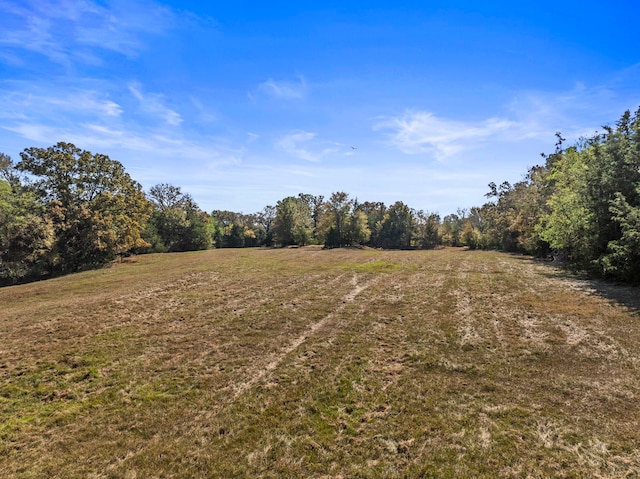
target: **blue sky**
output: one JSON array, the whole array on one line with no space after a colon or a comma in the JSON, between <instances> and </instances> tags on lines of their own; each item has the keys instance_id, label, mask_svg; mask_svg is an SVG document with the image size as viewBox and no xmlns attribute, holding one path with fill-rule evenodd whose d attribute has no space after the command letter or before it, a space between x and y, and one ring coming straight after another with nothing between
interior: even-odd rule
<instances>
[{"instance_id":1,"label":"blue sky","mask_svg":"<svg viewBox=\"0 0 640 479\"><path fill-rule=\"evenodd\" d=\"M252 213L298 192L329 196L333 191L345 191L362 201L404 202L413 208L444 214L483 204L488 182L519 181L529 167L541 162L540 153L553 151L556 130L571 142L617 120L624 111L640 107L640 4L635 1L601 2L464 2L380 2L251 2L48 0L0 0L0 150L18 161L20 151L31 146L48 147L62 140L121 161L130 174L147 189L158 183L171 183L192 194L203 210L224 209Z\"/></svg>"}]
</instances>

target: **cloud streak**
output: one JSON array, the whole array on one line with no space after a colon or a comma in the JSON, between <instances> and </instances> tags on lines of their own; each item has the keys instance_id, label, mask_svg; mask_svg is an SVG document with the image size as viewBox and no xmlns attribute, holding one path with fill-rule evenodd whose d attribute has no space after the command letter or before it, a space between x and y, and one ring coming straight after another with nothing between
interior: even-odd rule
<instances>
[{"instance_id":1,"label":"cloud streak","mask_svg":"<svg viewBox=\"0 0 640 479\"><path fill-rule=\"evenodd\" d=\"M245 153L244 149L224 140L193 132L186 134L179 126L182 121L181 115L165 105L164 95L147 92L138 84L117 88L109 82L88 82L85 86L51 85L43 86L29 82L12 81L0 83L0 129L13 134L14 153L23 147L26 139L31 144L48 146L59 141L69 141L82 148L106 153L118 157L130 158L130 165L146 161L149 167L145 169L145 176L157 177L158 165L162 163L176 166L161 168L172 172L165 177L193 174L197 175L222 165L240 164ZM98 89L85 88L89 84ZM5 141L5 150L11 146ZM114 95L117 101L112 100L109 95Z\"/></svg>"},{"instance_id":2,"label":"cloud streak","mask_svg":"<svg viewBox=\"0 0 640 479\"><path fill-rule=\"evenodd\" d=\"M80 87L69 87L61 91L54 89L55 91L45 90L29 82L7 82L9 87L7 90L0 90L0 100L2 100L2 107L0 107L0 118L11 119L23 119L43 117L49 112L51 118L56 118L57 122L68 115L79 117L94 116L112 118L119 118L123 112L122 106L109 98L107 94Z\"/></svg>"},{"instance_id":3,"label":"cloud streak","mask_svg":"<svg viewBox=\"0 0 640 479\"><path fill-rule=\"evenodd\" d=\"M409 111L400 116L385 118L374 125L374 130L386 132L393 146L406 154L415 154L432 153L439 161L443 161L486 139L500 135L514 127L514 123L506 119L494 118L475 123L451 120L438 117L432 113L424 111Z\"/></svg>"},{"instance_id":4,"label":"cloud streak","mask_svg":"<svg viewBox=\"0 0 640 479\"><path fill-rule=\"evenodd\" d=\"M20 2L14 1L0 1L0 15L4 16L3 33L0 37L0 46L14 51L1 56L7 61L15 62L20 58L15 52L27 50L45 56L52 62L69 66L75 62L90 64L101 63L98 51L112 51L128 57L135 57L144 46L144 38L150 35L160 35L169 30L177 21L177 16L168 8L152 2L125 2L117 0L104 3L91 0L29 0Z\"/></svg>"},{"instance_id":5,"label":"cloud streak","mask_svg":"<svg viewBox=\"0 0 640 479\"><path fill-rule=\"evenodd\" d=\"M389 144L407 155L430 155L439 161L446 161L467 152L477 150L491 144L494 148L523 141L553 142L554 133L560 130L570 143L584 136L590 136L601 127L602 118L616 119L629 105L629 98L616 93L617 90L606 85L587 86L578 82L571 90L556 92L522 91L514 95L499 116L477 121L453 119L439 116L432 112L423 110L407 110L402 114L379 118L373 125L373 130L384 134ZM615 82L622 85L637 81L640 68L633 68L619 75Z\"/></svg>"},{"instance_id":6,"label":"cloud streak","mask_svg":"<svg viewBox=\"0 0 640 479\"><path fill-rule=\"evenodd\" d=\"M258 90L259 91L268 96L279 99L288 100L297 100L304 99L308 93L308 87L304 77L299 76L297 81L289 81L283 80L277 81L271 78L259 85Z\"/></svg>"},{"instance_id":7,"label":"cloud streak","mask_svg":"<svg viewBox=\"0 0 640 479\"><path fill-rule=\"evenodd\" d=\"M129 85L129 90L134 97L138 100L140 107L143 111L161 119L167 124L173 126L179 126L183 121L183 120L180 114L165 105L165 98L159 94L147 94L143 93L141 85L136 84Z\"/></svg>"},{"instance_id":8,"label":"cloud streak","mask_svg":"<svg viewBox=\"0 0 640 479\"><path fill-rule=\"evenodd\" d=\"M340 144L323 140L317 140L317 133L299 130L285 135L278 139L275 144L277 150L281 151L292 157L315 163L319 162L325 157L331 154L338 152Z\"/></svg>"}]
</instances>

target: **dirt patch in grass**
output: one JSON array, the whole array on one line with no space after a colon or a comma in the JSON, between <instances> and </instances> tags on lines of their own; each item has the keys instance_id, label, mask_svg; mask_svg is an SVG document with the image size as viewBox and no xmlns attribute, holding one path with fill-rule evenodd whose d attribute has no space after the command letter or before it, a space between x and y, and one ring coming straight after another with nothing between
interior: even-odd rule
<instances>
[{"instance_id":1,"label":"dirt patch in grass","mask_svg":"<svg viewBox=\"0 0 640 479\"><path fill-rule=\"evenodd\" d=\"M640 475L640 316L634 302L636 290L572 278L525 257L452 249L396 252L301 248L277 250L220 250L198 253L139 256L135 262L34 284L0 289L0 476L5 477L511 477L632 477Z\"/></svg>"}]
</instances>

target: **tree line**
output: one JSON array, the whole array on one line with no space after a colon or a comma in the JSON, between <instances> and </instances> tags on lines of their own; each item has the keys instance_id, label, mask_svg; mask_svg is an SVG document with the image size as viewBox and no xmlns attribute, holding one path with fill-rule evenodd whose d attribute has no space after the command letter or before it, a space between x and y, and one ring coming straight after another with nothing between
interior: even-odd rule
<instances>
[{"instance_id":1,"label":"tree line","mask_svg":"<svg viewBox=\"0 0 640 479\"><path fill-rule=\"evenodd\" d=\"M512 185L507 182L497 185L491 182L487 196L491 200L481 207L471 209L460 225L461 242L472 248L493 248L542 256L552 256L573 270L587 273L594 276L638 284L640 280L640 108L633 114L627 110L613 126L603 126L603 132L579 140L576 144L566 148L561 133L556 133L557 141L554 153L543 156L545 164L531 167L522 180Z\"/></svg>"},{"instance_id":2,"label":"tree line","mask_svg":"<svg viewBox=\"0 0 640 479\"><path fill-rule=\"evenodd\" d=\"M173 184L157 184L144 193L140 184L131 178L120 163L103 154L92 154L64 141L48 148L27 148L20 154L21 160L15 164L7 155L0 154L0 283L9 284L98 267L130 253L175 252L231 247L284 246L318 244L326 247L365 246L388 249L428 249L443 245L466 246L471 249L496 249L557 258L571 268L599 276L635 283L640 283L640 110L634 115L626 111L614 127L603 127L604 131L566 148L559 132L554 153L544 156L544 164L531 167L519 183L490 183L486 204L445 216L413 209L400 201L388 206L381 202L361 201L344 192L335 192L327 198L303 193L285 198L253 215L217 209L209 213L202 211L192 197Z\"/></svg>"}]
</instances>

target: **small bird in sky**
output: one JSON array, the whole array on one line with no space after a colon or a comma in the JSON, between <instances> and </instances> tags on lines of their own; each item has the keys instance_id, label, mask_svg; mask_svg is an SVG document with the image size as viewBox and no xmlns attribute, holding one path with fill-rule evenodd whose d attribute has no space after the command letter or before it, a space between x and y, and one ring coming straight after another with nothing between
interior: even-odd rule
<instances>
[{"instance_id":1,"label":"small bird in sky","mask_svg":"<svg viewBox=\"0 0 640 479\"><path fill-rule=\"evenodd\" d=\"M357 149L357 147L351 146L352 149L355 150Z\"/></svg>"}]
</instances>

